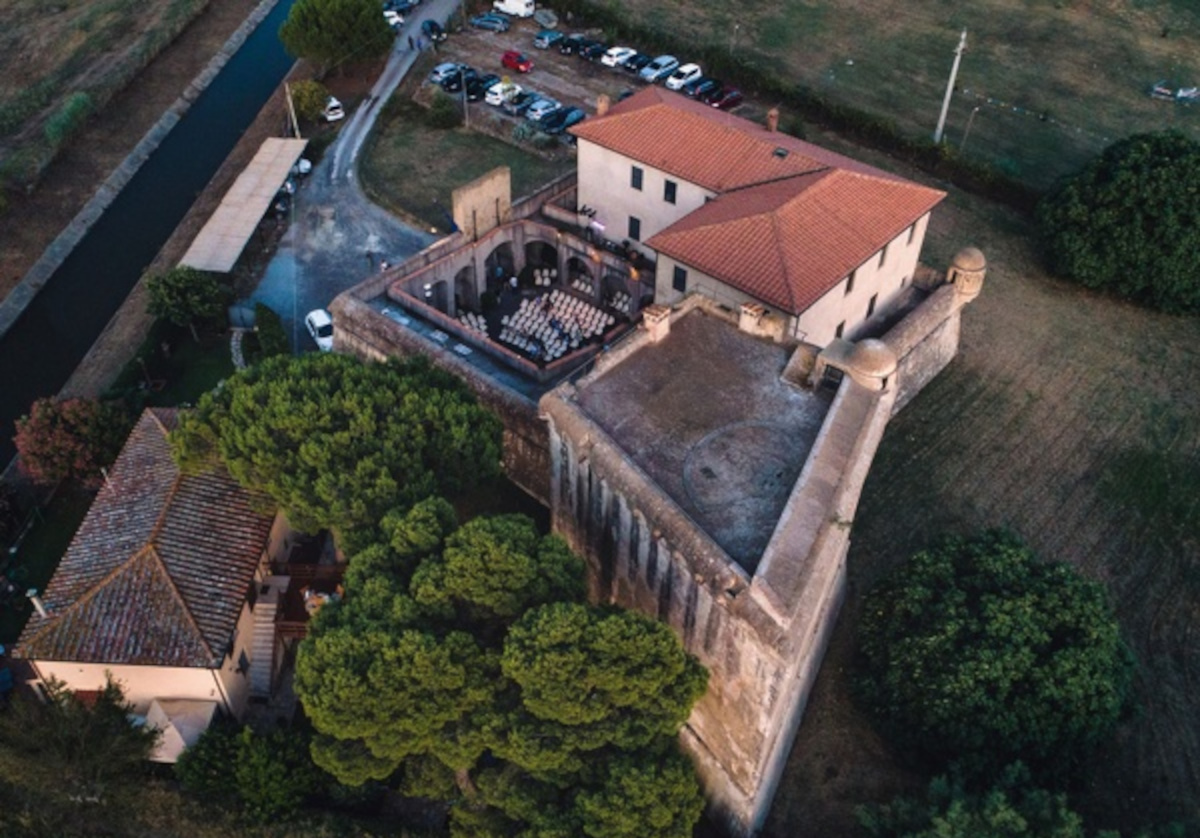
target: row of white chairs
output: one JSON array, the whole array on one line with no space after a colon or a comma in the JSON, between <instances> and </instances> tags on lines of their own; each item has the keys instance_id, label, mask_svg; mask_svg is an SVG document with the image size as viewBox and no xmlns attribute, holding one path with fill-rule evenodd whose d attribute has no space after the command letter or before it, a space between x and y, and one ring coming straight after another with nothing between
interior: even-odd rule
<instances>
[{"instance_id":1,"label":"row of white chairs","mask_svg":"<svg viewBox=\"0 0 1200 838\"><path fill-rule=\"evenodd\" d=\"M478 332L487 336L488 328L486 318L480 314L472 312L460 313L458 319L463 326L469 330Z\"/></svg>"},{"instance_id":2,"label":"row of white chairs","mask_svg":"<svg viewBox=\"0 0 1200 838\"><path fill-rule=\"evenodd\" d=\"M591 282L581 277L580 277L571 282L571 288L589 296L593 294L594 290L593 286Z\"/></svg>"},{"instance_id":3,"label":"row of white chairs","mask_svg":"<svg viewBox=\"0 0 1200 838\"><path fill-rule=\"evenodd\" d=\"M613 296L610 302L610 306L615 310L627 315L629 314L632 300L631 295L623 291L618 291Z\"/></svg>"}]
</instances>

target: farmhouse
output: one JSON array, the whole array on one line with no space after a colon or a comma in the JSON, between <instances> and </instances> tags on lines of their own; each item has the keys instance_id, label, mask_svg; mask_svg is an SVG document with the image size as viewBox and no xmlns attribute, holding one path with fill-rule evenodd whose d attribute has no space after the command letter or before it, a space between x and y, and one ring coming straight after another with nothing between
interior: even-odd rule
<instances>
[{"instance_id":1,"label":"farmhouse","mask_svg":"<svg viewBox=\"0 0 1200 838\"><path fill-rule=\"evenodd\" d=\"M455 191L456 234L334 300L335 349L369 359L418 353L462 377L505 422L505 466L511 478L550 508L553 528L588 560L591 597L644 611L666 621L711 672L710 686L683 730L682 741L698 765L713 813L737 835L756 834L767 812L842 599L850 533L862 485L888 420L952 359L957 349L961 308L980 292L987 266L981 252L967 247L943 274L918 263L929 214L944 195L776 132L651 87L574 128L578 141L578 172L514 203L502 169Z\"/></svg>"},{"instance_id":2,"label":"farmhouse","mask_svg":"<svg viewBox=\"0 0 1200 838\"><path fill-rule=\"evenodd\" d=\"M286 550L291 534L282 516L263 513L265 498L251 495L219 467L195 475L180 473L171 456L166 435L177 425L178 411L153 407L142 414L52 578L15 647L15 654L29 660L39 680L56 678L72 690L85 692L102 688L108 675L120 683L135 711L166 729L167 761L199 735L217 710L240 718L251 696L269 691L274 641L274 609L258 605L259 635L267 629L265 650L256 643L256 601L270 561Z\"/></svg>"}]
</instances>

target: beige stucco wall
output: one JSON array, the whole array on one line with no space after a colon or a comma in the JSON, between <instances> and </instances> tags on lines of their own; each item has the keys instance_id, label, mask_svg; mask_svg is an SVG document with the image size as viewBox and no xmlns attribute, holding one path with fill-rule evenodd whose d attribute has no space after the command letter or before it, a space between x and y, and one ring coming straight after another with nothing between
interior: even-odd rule
<instances>
[{"instance_id":1,"label":"beige stucco wall","mask_svg":"<svg viewBox=\"0 0 1200 838\"><path fill-rule=\"evenodd\" d=\"M853 289L846 294L847 276L796 319L768 307L769 311L788 318L787 336L823 347L835 338L838 324L845 322L844 338L851 339L864 330L868 322L867 311L871 296L878 295L871 321L886 316L901 298L915 271L929 217L926 213L910 231L908 227L888 243L884 264L879 266L879 250L856 270ZM699 293L735 311L743 302L758 301L749 295L715 278L661 253L656 264L655 302L673 305L688 293ZM681 293L673 288L674 269L678 264L688 270L687 289Z\"/></svg>"},{"instance_id":2,"label":"beige stucco wall","mask_svg":"<svg viewBox=\"0 0 1200 838\"><path fill-rule=\"evenodd\" d=\"M185 698L217 701L223 706L227 705L213 670L200 668L116 665L39 660L34 663L42 679L56 678L72 690L100 690L106 684L106 673L111 672L114 678L121 683L127 700L133 705L135 711L143 714L148 710L150 702L156 698Z\"/></svg>"},{"instance_id":3,"label":"beige stucco wall","mask_svg":"<svg viewBox=\"0 0 1200 838\"><path fill-rule=\"evenodd\" d=\"M715 196L713 192L585 140L578 141L577 169L578 173L578 204L598 210L594 219L605 224L604 236L610 240L622 241L628 238L628 220L630 216L638 217L641 223L640 242L644 241L704 204L706 199ZM677 182L676 201L673 205L664 200L664 184L667 179ZM635 165L644 170L642 190L631 187L631 169ZM643 246L642 252L653 258L655 252Z\"/></svg>"},{"instance_id":4,"label":"beige stucco wall","mask_svg":"<svg viewBox=\"0 0 1200 838\"><path fill-rule=\"evenodd\" d=\"M794 337L818 346L825 346L835 338L838 324L845 322L844 338L853 339L862 332L867 321L867 311L871 296L879 294L872 319L884 317L899 300L904 288L910 283L915 272L929 218L927 214L916 222L911 235L908 227L889 242L884 266L879 265L880 251L876 252L856 270L853 289L846 294L847 276L799 316Z\"/></svg>"},{"instance_id":5,"label":"beige stucco wall","mask_svg":"<svg viewBox=\"0 0 1200 838\"><path fill-rule=\"evenodd\" d=\"M249 698L250 686L249 663L252 659L252 650L254 625L253 612L247 603L242 609L233 638L233 652L225 658L219 673L229 704L229 710L240 719ZM247 665L242 672L237 672L239 663L244 653Z\"/></svg>"},{"instance_id":6,"label":"beige stucco wall","mask_svg":"<svg viewBox=\"0 0 1200 838\"><path fill-rule=\"evenodd\" d=\"M664 254L659 254L655 269L655 303L673 305L689 294L698 293L736 313L743 302L759 302L757 299L702 272L678 261ZM682 292L676 291L673 286L674 270L676 266L683 266L688 272L686 289ZM775 309L767 306L768 312L776 313Z\"/></svg>"}]
</instances>

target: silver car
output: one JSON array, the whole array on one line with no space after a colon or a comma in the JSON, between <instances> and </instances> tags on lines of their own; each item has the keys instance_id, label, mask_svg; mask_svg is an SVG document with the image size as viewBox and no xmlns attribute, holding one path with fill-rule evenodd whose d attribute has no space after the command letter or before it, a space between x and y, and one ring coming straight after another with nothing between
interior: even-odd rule
<instances>
[{"instance_id":1,"label":"silver car","mask_svg":"<svg viewBox=\"0 0 1200 838\"><path fill-rule=\"evenodd\" d=\"M679 67L679 61L672 55L660 55L641 70L640 77L644 82L654 83L668 76Z\"/></svg>"},{"instance_id":2,"label":"silver car","mask_svg":"<svg viewBox=\"0 0 1200 838\"><path fill-rule=\"evenodd\" d=\"M554 99L546 98L542 98L529 107L525 114L527 119L534 122L539 122L547 115L561 108L561 104Z\"/></svg>"}]
</instances>

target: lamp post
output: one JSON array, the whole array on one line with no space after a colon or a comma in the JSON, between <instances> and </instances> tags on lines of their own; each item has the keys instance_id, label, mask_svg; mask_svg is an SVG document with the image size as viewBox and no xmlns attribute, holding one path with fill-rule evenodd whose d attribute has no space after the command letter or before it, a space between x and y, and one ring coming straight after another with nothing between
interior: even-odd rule
<instances>
[{"instance_id":1,"label":"lamp post","mask_svg":"<svg viewBox=\"0 0 1200 838\"><path fill-rule=\"evenodd\" d=\"M732 57L736 48L740 27L740 23L735 23L733 29L730 46L730 56Z\"/></svg>"},{"instance_id":2,"label":"lamp post","mask_svg":"<svg viewBox=\"0 0 1200 838\"><path fill-rule=\"evenodd\" d=\"M465 75L466 66L460 65L459 74L460 72L460 80L462 91L462 97L464 121L464 127L469 128L469 102L467 94Z\"/></svg>"},{"instance_id":3,"label":"lamp post","mask_svg":"<svg viewBox=\"0 0 1200 838\"><path fill-rule=\"evenodd\" d=\"M960 154L964 147L970 133L974 118L982 106L977 105L973 109L968 119L960 145L959 150Z\"/></svg>"}]
</instances>

